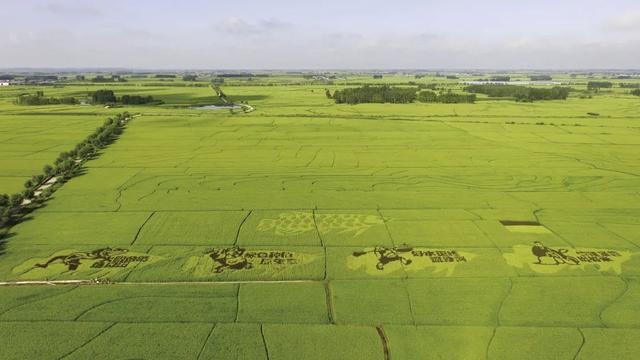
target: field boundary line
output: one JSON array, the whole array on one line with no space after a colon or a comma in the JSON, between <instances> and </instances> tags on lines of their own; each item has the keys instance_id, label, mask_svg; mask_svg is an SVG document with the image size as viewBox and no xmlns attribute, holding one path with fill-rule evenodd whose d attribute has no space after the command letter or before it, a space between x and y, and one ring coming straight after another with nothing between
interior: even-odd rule
<instances>
[{"instance_id":1,"label":"field boundary line","mask_svg":"<svg viewBox=\"0 0 640 360\"><path fill-rule=\"evenodd\" d=\"M325 281L323 279L311 280L249 280L227 281L185 281L163 282L124 282L102 281L96 279L94 280L46 280L24 281L8 281L0 282L0 286L19 286L42 285L117 285L186 285L190 284L195 285L237 284L253 284L276 283L321 283Z\"/></svg>"},{"instance_id":2,"label":"field boundary line","mask_svg":"<svg viewBox=\"0 0 640 360\"><path fill-rule=\"evenodd\" d=\"M156 213L154 210L145 220L138 229L138 230L135 235L134 238L130 244L130 246L134 245L134 244L137 240L142 230L148 222Z\"/></svg>"},{"instance_id":3,"label":"field boundary line","mask_svg":"<svg viewBox=\"0 0 640 360\"><path fill-rule=\"evenodd\" d=\"M623 283L623 288L621 292L613 299L604 306L601 309L598 314L598 318L600 322L604 328L609 328L609 327L605 322L603 318L603 315L605 311L615 304L627 294L630 288L628 280L622 277L619 277L620 279Z\"/></svg>"},{"instance_id":4,"label":"field boundary line","mask_svg":"<svg viewBox=\"0 0 640 360\"><path fill-rule=\"evenodd\" d=\"M66 358L77 351L84 347L105 333L115 325L118 323L114 322L108 326L104 329L99 332L94 336L89 339L78 347L67 353L58 358L58 360L60 360Z\"/></svg>"},{"instance_id":5,"label":"field boundary line","mask_svg":"<svg viewBox=\"0 0 640 360\"><path fill-rule=\"evenodd\" d=\"M316 278L318 279L266 280L224 280L220 281L216 280L204 281L159 281L155 282L151 281L129 282L123 281L119 282L106 279L60 280L34 280L12 281L0 281L0 286L38 286L49 285L53 286L58 285L131 285L207 285L260 284L267 284L272 283L276 284L297 283L325 283L327 279ZM454 279L508 279L512 280L515 278L535 278L539 275L526 275L520 274L515 276L466 276L454 277ZM433 277L413 278L385 278L375 279L379 281L410 280L423 280L440 281L453 278L446 277L432 276ZM602 279L604 275L564 275L562 276L554 276L554 278L560 278L564 279L573 278L595 278ZM345 278L331 279L331 281L363 281L372 279L373 278ZM624 276L613 275L605 277L627 279L640 279L639 275L626 275Z\"/></svg>"},{"instance_id":6,"label":"field boundary line","mask_svg":"<svg viewBox=\"0 0 640 360\"><path fill-rule=\"evenodd\" d=\"M238 322L239 313L240 309L240 296L241 286L237 286L235 300L236 298L236 306L234 319L234 323Z\"/></svg>"},{"instance_id":7,"label":"field boundary line","mask_svg":"<svg viewBox=\"0 0 640 360\"><path fill-rule=\"evenodd\" d=\"M251 211L250 209L239 225L237 230L233 245L236 246L237 246L239 239L240 234L243 226L247 220L251 215L253 211L253 208Z\"/></svg>"},{"instance_id":8,"label":"field boundary line","mask_svg":"<svg viewBox=\"0 0 640 360\"><path fill-rule=\"evenodd\" d=\"M268 360L270 360L268 347L264 334L264 324L261 323L260 326L260 331L262 340L264 347L266 358Z\"/></svg>"},{"instance_id":9,"label":"field boundary line","mask_svg":"<svg viewBox=\"0 0 640 360\"><path fill-rule=\"evenodd\" d=\"M512 278L508 278L509 287L508 288L506 293L500 302L498 308L496 312L496 326L501 326L501 319L500 315L502 311L504 304L511 295L513 291L514 284Z\"/></svg>"},{"instance_id":10,"label":"field boundary line","mask_svg":"<svg viewBox=\"0 0 640 360\"><path fill-rule=\"evenodd\" d=\"M574 360L577 359L583 348L586 342L586 338L582 330L579 327L575 329L579 332L579 333L581 337L581 343L577 350L572 359Z\"/></svg>"},{"instance_id":11,"label":"field boundary line","mask_svg":"<svg viewBox=\"0 0 640 360\"><path fill-rule=\"evenodd\" d=\"M376 210L377 213L380 218L383 222L383 224L388 235L389 239L391 242L392 246L396 246L395 242L392 235L387 223L388 221L384 216L381 211L379 207Z\"/></svg>"},{"instance_id":12,"label":"field boundary line","mask_svg":"<svg viewBox=\"0 0 640 360\"><path fill-rule=\"evenodd\" d=\"M407 282L407 278L400 278L401 282L405 291L408 303L408 306L412 321L413 325L416 326L417 324L414 313L413 304L410 292L408 286Z\"/></svg>"},{"instance_id":13,"label":"field boundary line","mask_svg":"<svg viewBox=\"0 0 640 360\"><path fill-rule=\"evenodd\" d=\"M196 360L199 360L212 334L217 326L217 323L216 323L214 324L213 324L211 329L208 334L199 352L198 353Z\"/></svg>"},{"instance_id":14,"label":"field boundary line","mask_svg":"<svg viewBox=\"0 0 640 360\"><path fill-rule=\"evenodd\" d=\"M388 339L386 335L382 326L383 325L379 325L375 327L378 334L382 343L383 348L384 358L386 360L390 360L391 358L390 351L388 343Z\"/></svg>"},{"instance_id":15,"label":"field boundary line","mask_svg":"<svg viewBox=\"0 0 640 360\"><path fill-rule=\"evenodd\" d=\"M93 285L100 284L100 281L93 279L88 280L36 280L14 281L6 281L0 282L0 286L12 286L35 285Z\"/></svg>"},{"instance_id":16,"label":"field boundary line","mask_svg":"<svg viewBox=\"0 0 640 360\"><path fill-rule=\"evenodd\" d=\"M327 313L330 324L336 324L334 310L333 304L332 293L329 280L328 280L324 282L325 295L326 299Z\"/></svg>"},{"instance_id":17,"label":"field boundary line","mask_svg":"<svg viewBox=\"0 0 640 360\"><path fill-rule=\"evenodd\" d=\"M485 359L489 359L489 356L490 348L495 337L498 327L496 326L495 328L494 326L490 337L487 343L485 351Z\"/></svg>"}]
</instances>

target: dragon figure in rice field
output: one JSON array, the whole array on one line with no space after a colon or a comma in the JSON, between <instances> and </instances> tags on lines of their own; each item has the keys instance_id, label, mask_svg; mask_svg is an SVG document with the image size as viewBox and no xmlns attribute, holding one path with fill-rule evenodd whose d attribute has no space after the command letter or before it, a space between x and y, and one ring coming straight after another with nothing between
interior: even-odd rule
<instances>
[{"instance_id":1,"label":"dragon figure in rice field","mask_svg":"<svg viewBox=\"0 0 640 360\"><path fill-rule=\"evenodd\" d=\"M308 212L297 211L281 213L276 219L262 219L258 225L258 230L263 231L273 231L278 235L296 235L308 232L317 230L321 233L328 233L333 231L341 233L353 232L354 236L358 236L371 227L375 225L383 224L383 220L379 216L362 214L315 214Z\"/></svg>"}]
</instances>

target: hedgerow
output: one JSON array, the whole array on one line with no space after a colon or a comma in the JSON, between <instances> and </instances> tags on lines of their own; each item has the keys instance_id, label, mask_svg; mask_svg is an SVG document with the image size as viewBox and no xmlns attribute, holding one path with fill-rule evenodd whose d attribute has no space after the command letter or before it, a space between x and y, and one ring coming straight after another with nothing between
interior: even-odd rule
<instances>
[{"instance_id":1,"label":"hedgerow","mask_svg":"<svg viewBox=\"0 0 640 360\"><path fill-rule=\"evenodd\" d=\"M74 149L61 153L52 165L48 164L43 167L41 174L35 175L26 181L22 192L11 194L0 194L0 228L14 224L22 217L32 211L49 198L62 183L80 174L80 170L84 162L96 156L99 151L115 141L123 131L126 124L132 117L127 111L106 120L103 125L98 128L84 140L76 145ZM47 184L50 180L55 178L55 180ZM46 184L50 186L43 187Z\"/></svg>"},{"instance_id":2,"label":"hedgerow","mask_svg":"<svg viewBox=\"0 0 640 360\"><path fill-rule=\"evenodd\" d=\"M564 100L568 97L570 89L566 87L539 88L527 87L515 85L489 84L479 84L475 85L471 85L464 88L464 91L474 93L480 93L488 95L490 97L513 97L516 101L527 102L542 100Z\"/></svg>"}]
</instances>

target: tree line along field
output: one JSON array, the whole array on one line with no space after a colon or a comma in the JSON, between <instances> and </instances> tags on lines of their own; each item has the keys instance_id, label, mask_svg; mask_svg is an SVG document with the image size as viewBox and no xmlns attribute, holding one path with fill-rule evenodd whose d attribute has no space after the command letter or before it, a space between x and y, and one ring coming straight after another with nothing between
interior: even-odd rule
<instances>
[{"instance_id":1,"label":"tree line along field","mask_svg":"<svg viewBox=\"0 0 640 360\"><path fill-rule=\"evenodd\" d=\"M479 95L476 104L335 104L324 92L362 84L439 83L460 93L461 79L353 76L319 84L299 76L282 75L259 79L226 79L222 87L230 99L256 107L252 113L192 109L196 105L221 104L209 87L149 79L99 85L74 82L58 87L0 88L1 165L13 180L0 184L0 192L11 192L64 149L71 148L108 117L125 110L137 114L117 141L83 165L85 173L63 184L42 207L5 232L0 259L0 280L7 282L49 280L100 280L92 285L0 285L0 359L48 358L337 359L569 359L636 358L640 336L638 308L640 301L640 164L638 160L640 99L617 86L586 95L586 79L560 75L576 89L567 100L521 103ZM18 106L11 102L17 93L43 90L47 96L82 96L95 88L110 88L117 94L139 94L164 100L162 105L105 108L97 105Z\"/></svg>"}]
</instances>

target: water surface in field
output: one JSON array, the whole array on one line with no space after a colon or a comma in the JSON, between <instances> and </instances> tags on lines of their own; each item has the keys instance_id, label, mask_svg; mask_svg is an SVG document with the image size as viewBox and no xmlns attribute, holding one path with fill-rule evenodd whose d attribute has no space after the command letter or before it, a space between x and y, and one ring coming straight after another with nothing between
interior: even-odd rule
<instances>
[{"instance_id":1,"label":"water surface in field","mask_svg":"<svg viewBox=\"0 0 640 360\"><path fill-rule=\"evenodd\" d=\"M190 109L201 110L215 110L234 109L239 109L243 107L236 105L204 105L206 106L201 106L193 107Z\"/></svg>"}]
</instances>

